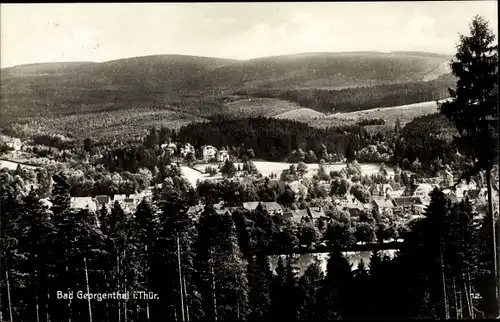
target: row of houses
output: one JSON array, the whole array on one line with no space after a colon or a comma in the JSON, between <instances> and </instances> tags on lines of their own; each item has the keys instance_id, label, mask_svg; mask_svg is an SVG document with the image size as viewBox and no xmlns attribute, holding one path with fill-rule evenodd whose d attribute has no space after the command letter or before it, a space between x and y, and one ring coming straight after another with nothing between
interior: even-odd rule
<instances>
[{"instance_id":1,"label":"row of houses","mask_svg":"<svg viewBox=\"0 0 500 322\"><path fill-rule=\"evenodd\" d=\"M204 161L217 160L217 162L224 162L229 160L230 156L228 151L224 148L219 150L211 145L206 145L201 148L201 153ZM174 143L170 141L170 142L161 145L161 148L166 151L173 155L179 153L181 157L185 158L189 153L195 154L196 152L195 148L189 143L185 143L179 147Z\"/></svg>"},{"instance_id":2,"label":"row of houses","mask_svg":"<svg viewBox=\"0 0 500 322\"><path fill-rule=\"evenodd\" d=\"M221 202L214 205L215 211L219 214L225 214L237 210L246 210L251 211L256 210L259 205L259 203L266 212L273 216L278 216L283 219L296 222L300 222L305 217L315 220L326 217L325 213L322 207L309 207L305 209L292 210L286 209L276 202L267 202L253 201L251 202ZM189 207L188 214L196 218L200 215L204 207L200 205Z\"/></svg>"},{"instance_id":3,"label":"row of houses","mask_svg":"<svg viewBox=\"0 0 500 322\"><path fill-rule=\"evenodd\" d=\"M137 206L143 199L150 200L152 199L152 194L150 190L147 190L142 193L126 195L122 194L109 196L107 195L98 195L94 197L71 197L71 207L75 209L87 209L91 211L97 211L103 207L104 205L109 211L117 201L125 212L135 212Z\"/></svg>"}]
</instances>

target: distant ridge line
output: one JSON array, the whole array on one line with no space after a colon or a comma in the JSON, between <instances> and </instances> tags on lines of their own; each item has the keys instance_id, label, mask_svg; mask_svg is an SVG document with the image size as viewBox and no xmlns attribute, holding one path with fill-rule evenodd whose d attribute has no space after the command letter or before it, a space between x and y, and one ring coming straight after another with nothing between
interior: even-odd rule
<instances>
[{"instance_id":1,"label":"distant ridge line","mask_svg":"<svg viewBox=\"0 0 500 322\"><path fill-rule=\"evenodd\" d=\"M387 52L373 51L344 51L340 52L309 52L274 55L257 57L245 59L240 59L223 57L177 54L155 54L140 56L125 57L98 62L92 61L73 61L51 62L44 62L21 64L6 67L2 67L1 70L12 69L23 67L32 67L38 65L43 66L58 65L68 65L101 64L110 62L114 62L122 60L129 60L145 58L163 57L166 58L171 57L199 59L209 59L224 60L236 62L248 62L276 58L309 56L326 55L336 56L347 55L398 55L419 56L423 56L441 58L445 58L452 57L452 55L437 53L413 51L391 51Z\"/></svg>"}]
</instances>

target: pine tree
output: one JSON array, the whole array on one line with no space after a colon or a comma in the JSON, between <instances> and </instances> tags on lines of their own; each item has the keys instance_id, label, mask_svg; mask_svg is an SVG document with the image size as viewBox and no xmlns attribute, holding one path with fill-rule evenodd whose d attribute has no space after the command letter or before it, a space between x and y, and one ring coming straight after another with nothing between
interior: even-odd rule
<instances>
[{"instance_id":1,"label":"pine tree","mask_svg":"<svg viewBox=\"0 0 500 322\"><path fill-rule=\"evenodd\" d=\"M399 119L396 119L395 128L395 133L399 134L400 132L401 134L401 125Z\"/></svg>"},{"instance_id":2,"label":"pine tree","mask_svg":"<svg viewBox=\"0 0 500 322\"><path fill-rule=\"evenodd\" d=\"M53 176L54 184L52 191L52 195L51 199L52 207L51 209L54 215L55 216L62 215L63 211L69 209L71 204L71 198L69 193L70 187L67 177L62 173L60 173Z\"/></svg>"},{"instance_id":3,"label":"pine tree","mask_svg":"<svg viewBox=\"0 0 500 322\"><path fill-rule=\"evenodd\" d=\"M299 315L299 320L304 321L313 320L321 316L320 305L323 304L320 299L321 293L321 287L323 284L324 275L321 269L320 264L316 261L309 265L304 274L300 279L298 285L299 303L300 307L298 315Z\"/></svg>"},{"instance_id":4,"label":"pine tree","mask_svg":"<svg viewBox=\"0 0 500 322\"><path fill-rule=\"evenodd\" d=\"M288 257L285 262L280 256L276 270L276 276L274 277L272 293L272 312L273 320L283 320L294 321L298 320L299 299L297 295L297 279L292 264L292 258Z\"/></svg>"},{"instance_id":5,"label":"pine tree","mask_svg":"<svg viewBox=\"0 0 500 322\"><path fill-rule=\"evenodd\" d=\"M126 215L118 202L115 202L110 214L105 216L101 221L101 231L105 234L106 248L108 256L108 268L105 279L108 288L117 292L125 292L127 288L125 280L125 271L124 267L126 263L130 261L128 254L129 253L130 241L132 233L129 222L133 219ZM113 313L118 311L117 315L120 319L124 309L122 300L117 300L116 303L111 303L108 307L111 316L117 316ZM106 211L103 206L102 213Z\"/></svg>"},{"instance_id":6,"label":"pine tree","mask_svg":"<svg viewBox=\"0 0 500 322\"><path fill-rule=\"evenodd\" d=\"M52 205L51 210L53 215L51 216L56 232L52 236L50 243L50 251L49 260L51 264L51 270L49 274L49 278L51 289L48 296L49 300L50 317L55 320L72 318L72 304L71 300L57 300L56 295L57 290L62 291L67 291L75 288L74 269L81 267L83 263L74 263L70 260L73 245L71 237L69 233L72 228L72 219L75 215L70 206L69 184L65 175L60 173L53 176L54 182L51 199Z\"/></svg>"},{"instance_id":7,"label":"pine tree","mask_svg":"<svg viewBox=\"0 0 500 322\"><path fill-rule=\"evenodd\" d=\"M48 300L47 296L50 286L48 281L49 273L51 268L49 258L50 241L55 232L55 228L50 219L49 213L32 190L28 196L24 198L24 202L21 208L21 212L19 225L22 229L18 247L18 252L24 255L24 264L22 269L25 275L26 284L25 293L23 297L27 303L27 310L25 318L31 320L39 320L48 315Z\"/></svg>"},{"instance_id":8,"label":"pine tree","mask_svg":"<svg viewBox=\"0 0 500 322\"><path fill-rule=\"evenodd\" d=\"M136 249L136 255L137 260L140 264L139 269L137 273L139 281L139 288L135 291L148 291L153 289L153 281L151 268L154 266L154 243L157 237L158 219L154 209L150 203L144 200L138 205L134 218L135 233L132 241ZM151 306L155 302L147 301L142 301L140 311L138 314L140 318L150 321L151 315Z\"/></svg>"},{"instance_id":9,"label":"pine tree","mask_svg":"<svg viewBox=\"0 0 500 322\"><path fill-rule=\"evenodd\" d=\"M248 313L248 282L245 270L246 264L239 249L234 224L229 215L218 215L212 205L207 205L200 217L197 229L198 233L195 245L196 254L197 280L197 286L202 298L204 316L211 319L241 319L246 317Z\"/></svg>"},{"instance_id":10,"label":"pine tree","mask_svg":"<svg viewBox=\"0 0 500 322\"><path fill-rule=\"evenodd\" d=\"M2 298L2 315L8 317L9 321L13 321L19 318L18 309L18 305L21 299L18 295L20 286L17 281L20 274L18 267L21 259L17 249L19 242L19 207L20 209L19 201L14 196L11 189L2 185L0 199L0 219L1 225L0 229L1 237L1 272L2 290L1 294Z\"/></svg>"},{"instance_id":11,"label":"pine tree","mask_svg":"<svg viewBox=\"0 0 500 322\"><path fill-rule=\"evenodd\" d=\"M199 311L197 293L193 281L193 254L191 250L191 241L193 224L187 214L187 202L182 196L181 192L172 189L161 205L161 210L159 218L158 237L154 244L154 250L155 262L152 272L153 284L161 299L157 316L168 317L173 320L176 316L181 320L196 319Z\"/></svg>"},{"instance_id":12,"label":"pine tree","mask_svg":"<svg viewBox=\"0 0 500 322\"><path fill-rule=\"evenodd\" d=\"M366 265L362 259L359 263L357 268L354 273L354 284L353 291L356 295L356 306L359 307L368 308L370 303L370 297L366 292L369 288L369 274ZM352 317L357 318L369 318L371 313L366 310L356 310L351 313L353 313Z\"/></svg>"},{"instance_id":13,"label":"pine tree","mask_svg":"<svg viewBox=\"0 0 500 322\"><path fill-rule=\"evenodd\" d=\"M248 263L248 277L250 293L249 294L249 301L250 313L249 318L252 320L266 320L270 318L271 310L271 291L272 275L268 256L259 251Z\"/></svg>"}]
</instances>

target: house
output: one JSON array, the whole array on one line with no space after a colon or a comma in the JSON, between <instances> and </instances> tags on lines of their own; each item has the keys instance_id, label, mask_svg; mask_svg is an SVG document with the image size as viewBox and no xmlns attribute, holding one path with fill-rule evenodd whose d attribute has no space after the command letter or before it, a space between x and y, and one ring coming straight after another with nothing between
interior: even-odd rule
<instances>
[{"instance_id":1,"label":"house","mask_svg":"<svg viewBox=\"0 0 500 322\"><path fill-rule=\"evenodd\" d=\"M362 203L361 203L355 199L354 198L355 202L348 201L347 203L343 203L339 204L337 208L343 211L347 211L352 216L358 216L363 212L366 210Z\"/></svg>"},{"instance_id":2,"label":"house","mask_svg":"<svg viewBox=\"0 0 500 322\"><path fill-rule=\"evenodd\" d=\"M136 209L141 200L140 200L139 196L138 196L134 194L130 195L114 195L111 200L114 205L114 202L118 202L122 209L126 212L135 212Z\"/></svg>"},{"instance_id":3,"label":"house","mask_svg":"<svg viewBox=\"0 0 500 322\"><path fill-rule=\"evenodd\" d=\"M93 197L72 197L71 200L71 208L78 209L87 209L91 211L95 211L97 210L97 206L95 202L92 198Z\"/></svg>"},{"instance_id":4,"label":"house","mask_svg":"<svg viewBox=\"0 0 500 322\"><path fill-rule=\"evenodd\" d=\"M103 205L107 207L109 205L110 201L111 200L109 196L105 195L97 195L94 200L94 201L99 209L102 208Z\"/></svg>"},{"instance_id":5,"label":"house","mask_svg":"<svg viewBox=\"0 0 500 322\"><path fill-rule=\"evenodd\" d=\"M307 196L308 190L306 186L297 181L295 181L287 184L288 188L292 190L295 194L297 200L301 195L306 196Z\"/></svg>"},{"instance_id":6,"label":"house","mask_svg":"<svg viewBox=\"0 0 500 322\"><path fill-rule=\"evenodd\" d=\"M450 187L453 185L454 181L454 177L452 173L448 170L442 170L440 173L441 182L443 187Z\"/></svg>"},{"instance_id":7,"label":"house","mask_svg":"<svg viewBox=\"0 0 500 322\"><path fill-rule=\"evenodd\" d=\"M188 216L192 218L196 222L199 218L204 209L205 208L201 205L197 205L189 208L187 212Z\"/></svg>"},{"instance_id":8,"label":"house","mask_svg":"<svg viewBox=\"0 0 500 322\"><path fill-rule=\"evenodd\" d=\"M385 212L390 213L392 214L394 206L393 202L389 199L383 198L374 198L371 203L373 205L373 209L378 213L381 214Z\"/></svg>"},{"instance_id":9,"label":"house","mask_svg":"<svg viewBox=\"0 0 500 322\"><path fill-rule=\"evenodd\" d=\"M303 218L307 218L308 216L310 219L307 209L300 209L298 210L293 210L285 211L282 215L278 215L284 220L286 220L291 221L297 223L301 223Z\"/></svg>"},{"instance_id":10,"label":"house","mask_svg":"<svg viewBox=\"0 0 500 322\"><path fill-rule=\"evenodd\" d=\"M405 190L402 196L409 197L419 197L422 199L430 199L430 195L429 195L433 190L435 188L439 186L437 184L421 183L417 184L413 187L409 185Z\"/></svg>"},{"instance_id":11,"label":"house","mask_svg":"<svg viewBox=\"0 0 500 322\"><path fill-rule=\"evenodd\" d=\"M323 209L323 207L319 206L317 207L309 207L307 208L308 214L312 219L316 221L316 220L320 219L327 218Z\"/></svg>"},{"instance_id":12,"label":"house","mask_svg":"<svg viewBox=\"0 0 500 322\"><path fill-rule=\"evenodd\" d=\"M487 191L486 187L481 189L477 189L469 190L464 191L463 196L464 198L468 197L470 202L474 203L472 204L479 203L483 203L487 201L488 197Z\"/></svg>"},{"instance_id":13,"label":"house","mask_svg":"<svg viewBox=\"0 0 500 322\"><path fill-rule=\"evenodd\" d=\"M442 191L444 195L445 195L447 199L453 203L459 202L455 192L453 190L449 189L445 189Z\"/></svg>"},{"instance_id":14,"label":"house","mask_svg":"<svg viewBox=\"0 0 500 322\"><path fill-rule=\"evenodd\" d=\"M22 141L18 138L15 138L10 141L6 142L6 145L10 148L14 149L15 151L19 151L21 149L22 145Z\"/></svg>"},{"instance_id":15,"label":"house","mask_svg":"<svg viewBox=\"0 0 500 322\"><path fill-rule=\"evenodd\" d=\"M401 197L393 199L394 209L393 211L396 213L407 212L420 212L422 209L422 207L415 207L418 206L424 206L424 204L421 198L419 197Z\"/></svg>"},{"instance_id":16,"label":"house","mask_svg":"<svg viewBox=\"0 0 500 322\"><path fill-rule=\"evenodd\" d=\"M281 205L276 202L257 202L253 201L255 202L247 202L243 203L243 208L247 210L253 211L253 210L257 209L258 205L260 204L265 211L270 215L282 215L283 213L283 209Z\"/></svg>"},{"instance_id":17,"label":"house","mask_svg":"<svg viewBox=\"0 0 500 322\"><path fill-rule=\"evenodd\" d=\"M172 156L173 155L177 152L177 148L176 144L170 141L171 142L167 143L161 145L161 149L162 149L169 152Z\"/></svg>"},{"instance_id":18,"label":"house","mask_svg":"<svg viewBox=\"0 0 500 322\"><path fill-rule=\"evenodd\" d=\"M261 202L255 201L253 202L245 202L243 203L243 207L244 209L252 211L256 209L260 203Z\"/></svg>"},{"instance_id":19,"label":"house","mask_svg":"<svg viewBox=\"0 0 500 322\"><path fill-rule=\"evenodd\" d=\"M217 153L217 161L220 162L225 162L229 160L230 158L228 151L227 152L224 148Z\"/></svg>"},{"instance_id":20,"label":"house","mask_svg":"<svg viewBox=\"0 0 500 322\"><path fill-rule=\"evenodd\" d=\"M383 196L387 196L392 194L393 190L392 186L389 184L375 184L370 188L370 192L372 196L372 197Z\"/></svg>"},{"instance_id":21,"label":"house","mask_svg":"<svg viewBox=\"0 0 500 322\"><path fill-rule=\"evenodd\" d=\"M187 154L192 153L194 154L195 153L195 149L194 148L190 143L187 143L180 147L180 153L183 158L186 157Z\"/></svg>"},{"instance_id":22,"label":"house","mask_svg":"<svg viewBox=\"0 0 500 322\"><path fill-rule=\"evenodd\" d=\"M283 209L281 205L276 202L263 202L262 204L264 209L270 214L275 215L279 215L283 214Z\"/></svg>"},{"instance_id":23,"label":"house","mask_svg":"<svg viewBox=\"0 0 500 322\"><path fill-rule=\"evenodd\" d=\"M217 150L215 147L208 145L207 146L203 146L202 149L203 160L205 161L209 161L211 159L216 158L217 154Z\"/></svg>"},{"instance_id":24,"label":"house","mask_svg":"<svg viewBox=\"0 0 500 322\"><path fill-rule=\"evenodd\" d=\"M224 202L222 203L223 207L221 208L225 209L230 210L240 210L245 209L244 207L244 203L242 202Z\"/></svg>"},{"instance_id":25,"label":"house","mask_svg":"<svg viewBox=\"0 0 500 322\"><path fill-rule=\"evenodd\" d=\"M469 184L468 182L467 184L466 180L462 180L456 187L455 185L455 192L458 199L460 200L465 197L466 191L471 190L477 190L478 188L477 184L474 180L470 180Z\"/></svg>"}]
</instances>

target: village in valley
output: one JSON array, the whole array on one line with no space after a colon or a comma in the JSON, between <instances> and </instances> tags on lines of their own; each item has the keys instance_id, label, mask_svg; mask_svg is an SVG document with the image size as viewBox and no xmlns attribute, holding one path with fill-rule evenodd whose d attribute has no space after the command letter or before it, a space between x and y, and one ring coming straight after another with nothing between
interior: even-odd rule
<instances>
[{"instance_id":1,"label":"village in valley","mask_svg":"<svg viewBox=\"0 0 500 322\"><path fill-rule=\"evenodd\" d=\"M352 218L357 218L364 213L374 213L391 218L392 229L384 235L383 242L400 241L413 220L424 218L425 210L431 200L430 194L436 188L441 189L448 200L454 204L468 198L476 213L476 220L482 219L487 210L487 189L484 181L462 180L457 184L456 176L451 172L449 166L444 166L435 177L416 177L412 170L402 171L398 166L391 168L383 163L358 163L355 159L348 163L346 159L328 163L321 159L318 163L295 163L260 161L252 159L254 155L252 150L241 159L226 147L219 148L209 145L202 146L197 150L189 143L175 143L170 139L166 142L159 142L160 155L173 161L167 168L178 168L181 176L195 189L201 184L227 181L245 183L265 180L266 185L275 186L282 192L289 191L292 198L291 202L263 201L256 200L228 201L222 200L213 204L217 214L230 214L237 210L255 211L259 205L271 216L296 225L306 222L312 223L318 229L318 237L313 239L313 243L299 243L291 249L305 249L309 251L299 257L295 265L302 274L309 264L317 260L322 261L322 267L326 270L327 241L320 237L332 215L338 212L345 212ZM140 191L133 191L127 194L99 194L92 196L71 197L71 208L97 212L103 208L110 212L117 203L124 212L133 214L143 199L149 202L161 201L160 192L164 184L152 180L151 185ZM369 264L371 251L345 251L349 254L353 271L362 260ZM10 157L15 160L23 150L21 139L2 137L11 151ZM201 199L197 205L190 206L186 213L196 221L204 210L204 204ZM495 167L493 188L494 194L494 211L498 214L498 171ZM373 234L356 242L360 244L377 242L377 228L373 226ZM41 200L49 209L52 205L49 197ZM384 254L394 256L396 249L385 249ZM365 194L353 193L353 187L361 187ZM17 169L23 165L15 162L10 165ZM296 173L290 177L282 173ZM167 177L164 182L172 180ZM248 171L251 167L255 172Z\"/></svg>"},{"instance_id":2,"label":"village in valley","mask_svg":"<svg viewBox=\"0 0 500 322\"><path fill-rule=\"evenodd\" d=\"M292 321L358 319L500 319L500 216L498 140L498 38L496 1L334 3L176 4L2 5L2 57L0 94L0 321L247 321Z\"/></svg>"}]
</instances>

